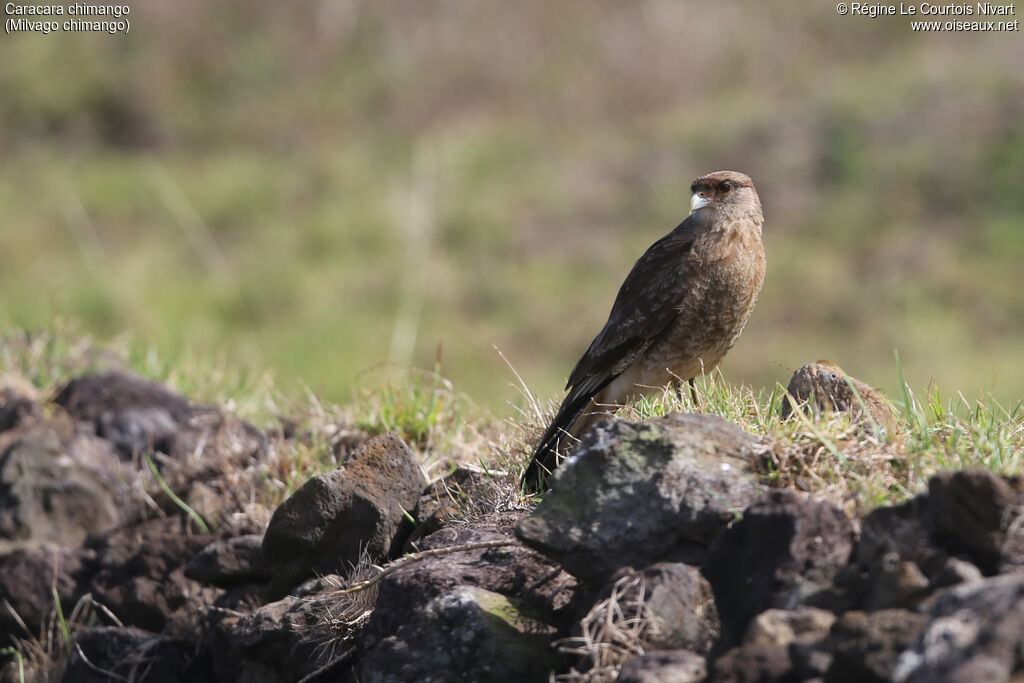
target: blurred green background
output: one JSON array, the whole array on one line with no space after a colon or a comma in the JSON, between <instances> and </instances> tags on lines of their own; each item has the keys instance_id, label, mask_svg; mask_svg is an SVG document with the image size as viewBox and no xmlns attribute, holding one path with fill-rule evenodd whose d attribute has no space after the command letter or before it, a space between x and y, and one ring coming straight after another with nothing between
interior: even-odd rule
<instances>
[{"instance_id":1,"label":"blurred green background","mask_svg":"<svg viewBox=\"0 0 1024 683\"><path fill-rule=\"evenodd\" d=\"M976 396L980 388L1012 406L1024 395L1024 46L1020 33L913 33L906 18L839 17L830 2L688 3L675 0L556 2L322 0L315 2L181 0L173 3L133 3L130 34L0 35L0 327L44 328L67 318L100 340L127 334L170 358L197 351L240 367L271 368L283 387L305 386L341 402L379 365L433 367L440 353L443 373L479 404L503 415L518 395L497 346L539 397L556 397L572 365L602 324L625 273L643 249L686 216L690 180L714 169L738 169L753 176L764 204L769 272L758 308L722 370L729 381L771 387L803 363L826 357L888 392L897 392L896 348L911 386Z\"/></svg>"}]
</instances>

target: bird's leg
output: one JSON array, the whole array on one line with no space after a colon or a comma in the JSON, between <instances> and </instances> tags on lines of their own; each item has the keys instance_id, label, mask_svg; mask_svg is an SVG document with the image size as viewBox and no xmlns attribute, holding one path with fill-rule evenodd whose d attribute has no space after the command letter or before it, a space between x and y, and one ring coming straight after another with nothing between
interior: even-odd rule
<instances>
[{"instance_id":1,"label":"bird's leg","mask_svg":"<svg viewBox=\"0 0 1024 683\"><path fill-rule=\"evenodd\" d=\"M695 379L693 378L686 381L689 385L692 401L694 408L698 408L700 404L695 387ZM684 391L682 383L675 383L675 392L678 400L682 402L684 398Z\"/></svg>"}]
</instances>

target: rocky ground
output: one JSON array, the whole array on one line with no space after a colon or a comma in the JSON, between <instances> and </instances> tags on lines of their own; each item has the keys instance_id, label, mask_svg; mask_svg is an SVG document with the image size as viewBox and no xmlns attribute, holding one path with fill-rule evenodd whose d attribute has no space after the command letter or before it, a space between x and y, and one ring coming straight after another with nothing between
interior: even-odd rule
<instances>
[{"instance_id":1,"label":"rocky ground","mask_svg":"<svg viewBox=\"0 0 1024 683\"><path fill-rule=\"evenodd\" d=\"M310 478L273 511L250 495L277 443L302 435L271 434L127 373L106 373L75 378L48 401L11 382L0 387L0 633L8 650L1 680L118 681L601 681L681 683L691 681L1019 681L1024 664L1024 489L1020 479L978 470L939 473L915 499L856 518L826 499L780 486L765 464L772 445L719 417L681 413L643 422L604 421L553 478L552 489L536 507L496 503L494 473L462 468L430 483L409 447L394 433L337 443L337 468ZM865 429L892 430L892 414L870 388L848 382L837 367L809 366L796 374L790 393L822 409L852 411Z\"/></svg>"}]
</instances>

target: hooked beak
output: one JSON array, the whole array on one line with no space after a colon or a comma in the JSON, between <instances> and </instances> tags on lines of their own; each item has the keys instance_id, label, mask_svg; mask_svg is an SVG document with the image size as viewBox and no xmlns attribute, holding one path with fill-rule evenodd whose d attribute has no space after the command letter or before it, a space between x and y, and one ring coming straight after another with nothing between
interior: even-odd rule
<instances>
[{"instance_id":1,"label":"hooked beak","mask_svg":"<svg viewBox=\"0 0 1024 683\"><path fill-rule=\"evenodd\" d=\"M695 193L691 196L690 209L691 214L696 211L707 206L710 202L710 200Z\"/></svg>"}]
</instances>

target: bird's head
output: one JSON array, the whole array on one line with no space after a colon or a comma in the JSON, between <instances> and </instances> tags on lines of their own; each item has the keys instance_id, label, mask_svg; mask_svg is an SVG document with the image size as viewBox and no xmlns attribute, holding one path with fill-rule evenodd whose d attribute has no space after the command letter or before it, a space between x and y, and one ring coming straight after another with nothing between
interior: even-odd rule
<instances>
[{"instance_id":1,"label":"bird's head","mask_svg":"<svg viewBox=\"0 0 1024 683\"><path fill-rule=\"evenodd\" d=\"M759 217L761 212L759 199L750 177L742 173L733 171L718 171L698 177L691 185L690 213L693 214L698 211L704 211L709 213L752 214Z\"/></svg>"}]
</instances>

